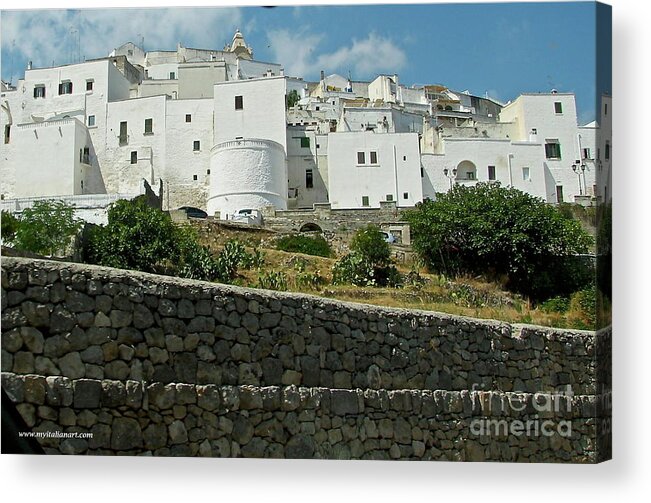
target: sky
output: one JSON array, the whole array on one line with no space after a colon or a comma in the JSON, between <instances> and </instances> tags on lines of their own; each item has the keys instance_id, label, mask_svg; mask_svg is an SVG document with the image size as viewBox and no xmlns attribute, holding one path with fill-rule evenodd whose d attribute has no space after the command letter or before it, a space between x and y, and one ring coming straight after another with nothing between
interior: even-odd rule
<instances>
[{"instance_id":1,"label":"sky","mask_svg":"<svg viewBox=\"0 0 651 503\"><path fill-rule=\"evenodd\" d=\"M254 51L254 59L283 64L287 75L298 76L310 81L318 80L320 71L350 75L355 80L371 80L380 73L398 74L403 85L441 83L453 89L508 102L524 92L547 92L553 89L576 93L579 122L584 123L594 120L596 99L603 92L610 92L610 66L604 65L597 71L597 43L604 55L610 48L609 17L601 19L601 39L597 40L597 5L589 2L533 3L334 5L317 6L241 7L2 10L0 20L1 68L2 80L15 82L23 76L28 60L36 67L57 65L105 56L114 48L128 41L144 45L146 50L174 50L178 42L187 47L220 49L231 40L235 29L239 28Z\"/></svg>"}]
</instances>

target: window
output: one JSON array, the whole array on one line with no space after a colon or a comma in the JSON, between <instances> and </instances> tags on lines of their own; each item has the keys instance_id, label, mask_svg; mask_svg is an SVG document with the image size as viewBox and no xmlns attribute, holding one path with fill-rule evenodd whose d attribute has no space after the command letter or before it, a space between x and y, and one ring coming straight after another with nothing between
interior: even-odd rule
<instances>
[{"instance_id":1,"label":"window","mask_svg":"<svg viewBox=\"0 0 651 503\"><path fill-rule=\"evenodd\" d=\"M317 106L315 107L315 111L319 111L321 109L319 108L321 107Z\"/></svg>"},{"instance_id":2,"label":"window","mask_svg":"<svg viewBox=\"0 0 651 503\"><path fill-rule=\"evenodd\" d=\"M243 96L239 95L240 96L235 96L235 110L243 110Z\"/></svg>"},{"instance_id":3,"label":"window","mask_svg":"<svg viewBox=\"0 0 651 503\"><path fill-rule=\"evenodd\" d=\"M306 169L306 171L305 184L307 189L313 188L313 170L311 169Z\"/></svg>"},{"instance_id":4,"label":"window","mask_svg":"<svg viewBox=\"0 0 651 503\"><path fill-rule=\"evenodd\" d=\"M87 80L86 83L86 91L92 91L93 89L94 81L92 80Z\"/></svg>"},{"instance_id":5,"label":"window","mask_svg":"<svg viewBox=\"0 0 651 503\"><path fill-rule=\"evenodd\" d=\"M547 140L545 147L546 159L561 159L561 148L560 143L556 140Z\"/></svg>"},{"instance_id":6,"label":"window","mask_svg":"<svg viewBox=\"0 0 651 503\"><path fill-rule=\"evenodd\" d=\"M193 175L193 180L196 181L198 180L198 176L196 175L197 174Z\"/></svg>"},{"instance_id":7,"label":"window","mask_svg":"<svg viewBox=\"0 0 651 503\"><path fill-rule=\"evenodd\" d=\"M524 181L530 181L530 168L528 167L523 167L522 170L522 176Z\"/></svg>"},{"instance_id":8,"label":"window","mask_svg":"<svg viewBox=\"0 0 651 503\"><path fill-rule=\"evenodd\" d=\"M210 169L207 169L207 173L206 171L207 175L210 175L211 172Z\"/></svg>"},{"instance_id":9,"label":"window","mask_svg":"<svg viewBox=\"0 0 651 503\"><path fill-rule=\"evenodd\" d=\"M301 148L309 148L310 146L310 138L308 137L301 137L300 140L300 144Z\"/></svg>"},{"instance_id":10,"label":"window","mask_svg":"<svg viewBox=\"0 0 651 503\"><path fill-rule=\"evenodd\" d=\"M609 160L610 159L611 151L611 147L609 143L607 142L606 141L605 148L605 160Z\"/></svg>"},{"instance_id":11,"label":"window","mask_svg":"<svg viewBox=\"0 0 651 503\"><path fill-rule=\"evenodd\" d=\"M34 98L45 98L46 91L45 90L45 86L43 85L38 85L34 87L34 93L33 91Z\"/></svg>"},{"instance_id":12,"label":"window","mask_svg":"<svg viewBox=\"0 0 651 503\"><path fill-rule=\"evenodd\" d=\"M96 123L96 119L95 115L89 115L87 119L88 128L89 127L94 127Z\"/></svg>"},{"instance_id":13,"label":"window","mask_svg":"<svg viewBox=\"0 0 651 503\"><path fill-rule=\"evenodd\" d=\"M72 94L72 88L73 90L72 82L68 81L64 81L59 84L59 95L68 94Z\"/></svg>"},{"instance_id":14,"label":"window","mask_svg":"<svg viewBox=\"0 0 651 503\"><path fill-rule=\"evenodd\" d=\"M420 170L421 178L424 178L424 169L421 165Z\"/></svg>"},{"instance_id":15,"label":"window","mask_svg":"<svg viewBox=\"0 0 651 503\"><path fill-rule=\"evenodd\" d=\"M357 152L357 164L365 164L365 153L363 152Z\"/></svg>"},{"instance_id":16,"label":"window","mask_svg":"<svg viewBox=\"0 0 651 503\"><path fill-rule=\"evenodd\" d=\"M556 186L556 195L557 203L563 203L563 187L559 185L560 186Z\"/></svg>"},{"instance_id":17,"label":"window","mask_svg":"<svg viewBox=\"0 0 651 503\"><path fill-rule=\"evenodd\" d=\"M130 158L130 163L132 164L136 164L138 160L137 151L131 151Z\"/></svg>"},{"instance_id":18,"label":"window","mask_svg":"<svg viewBox=\"0 0 651 503\"><path fill-rule=\"evenodd\" d=\"M606 102L604 105L604 115L608 115L608 105Z\"/></svg>"},{"instance_id":19,"label":"window","mask_svg":"<svg viewBox=\"0 0 651 503\"><path fill-rule=\"evenodd\" d=\"M193 151L200 151L200 141L196 140L193 143Z\"/></svg>"},{"instance_id":20,"label":"window","mask_svg":"<svg viewBox=\"0 0 651 503\"><path fill-rule=\"evenodd\" d=\"M169 78L170 80L174 80L176 79L176 75L175 72L170 72L169 74Z\"/></svg>"},{"instance_id":21,"label":"window","mask_svg":"<svg viewBox=\"0 0 651 503\"><path fill-rule=\"evenodd\" d=\"M190 123L192 120L192 115L190 114L186 114L185 117L185 121L186 123Z\"/></svg>"},{"instance_id":22,"label":"window","mask_svg":"<svg viewBox=\"0 0 651 503\"><path fill-rule=\"evenodd\" d=\"M10 137L11 125L5 125L4 136L4 143L6 144L10 143Z\"/></svg>"},{"instance_id":23,"label":"window","mask_svg":"<svg viewBox=\"0 0 651 503\"><path fill-rule=\"evenodd\" d=\"M583 148L582 152L583 156L583 159L591 159L591 153L589 148Z\"/></svg>"},{"instance_id":24,"label":"window","mask_svg":"<svg viewBox=\"0 0 651 503\"><path fill-rule=\"evenodd\" d=\"M145 119L144 130L144 134L153 134L153 119L149 118L147 119Z\"/></svg>"},{"instance_id":25,"label":"window","mask_svg":"<svg viewBox=\"0 0 651 503\"><path fill-rule=\"evenodd\" d=\"M496 167L494 166L488 166L488 179L491 180L496 180Z\"/></svg>"},{"instance_id":26,"label":"window","mask_svg":"<svg viewBox=\"0 0 651 503\"><path fill-rule=\"evenodd\" d=\"M556 114L561 114L563 113L562 108L562 103L560 102L555 102L554 105L554 109Z\"/></svg>"},{"instance_id":27,"label":"window","mask_svg":"<svg viewBox=\"0 0 651 503\"><path fill-rule=\"evenodd\" d=\"M391 194L387 194L385 198L386 201L388 202L392 202L393 200L393 195Z\"/></svg>"},{"instance_id":28,"label":"window","mask_svg":"<svg viewBox=\"0 0 651 503\"><path fill-rule=\"evenodd\" d=\"M90 164L90 151L89 147L85 147L82 149L80 149L80 162L86 164Z\"/></svg>"},{"instance_id":29,"label":"window","mask_svg":"<svg viewBox=\"0 0 651 503\"><path fill-rule=\"evenodd\" d=\"M126 145L128 143L127 124L127 123L128 122L124 121L120 123L119 143L122 147L122 145Z\"/></svg>"},{"instance_id":30,"label":"window","mask_svg":"<svg viewBox=\"0 0 651 503\"><path fill-rule=\"evenodd\" d=\"M369 205L369 196L362 196L362 206L364 207L368 207Z\"/></svg>"},{"instance_id":31,"label":"window","mask_svg":"<svg viewBox=\"0 0 651 503\"><path fill-rule=\"evenodd\" d=\"M378 155L376 151L371 151L370 154L370 163L373 164L378 164Z\"/></svg>"},{"instance_id":32,"label":"window","mask_svg":"<svg viewBox=\"0 0 651 503\"><path fill-rule=\"evenodd\" d=\"M405 200L409 198L409 194L408 192L404 192L403 195L403 199L405 199Z\"/></svg>"},{"instance_id":33,"label":"window","mask_svg":"<svg viewBox=\"0 0 651 503\"><path fill-rule=\"evenodd\" d=\"M407 159L407 157L405 156L403 156L403 161L406 161Z\"/></svg>"}]
</instances>

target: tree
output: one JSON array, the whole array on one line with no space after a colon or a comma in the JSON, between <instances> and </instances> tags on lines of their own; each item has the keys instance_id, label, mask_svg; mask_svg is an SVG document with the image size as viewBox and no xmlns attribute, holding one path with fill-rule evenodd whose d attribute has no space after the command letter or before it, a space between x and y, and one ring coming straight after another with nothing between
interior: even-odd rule
<instances>
[{"instance_id":1,"label":"tree","mask_svg":"<svg viewBox=\"0 0 651 503\"><path fill-rule=\"evenodd\" d=\"M110 267L139 270L146 272L165 273L176 268L180 258L179 236L176 228L168 214L148 205L144 196L140 196L130 201L120 200L110 206L108 213L108 225L94 228L90 233L86 253L86 259L91 262Z\"/></svg>"},{"instance_id":2,"label":"tree","mask_svg":"<svg viewBox=\"0 0 651 503\"><path fill-rule=\"evenodd\" d=\"M496 278L505 276L507 288L527 295L537 301L559 295L567 295L584 287L594 279L594 271L590 260L581 255L588 252L592 239L581 227L578 222L568 218L542 200L513 188L504 188L495 183L479 183L473 187L457 185L447 194L437 194L437 201L426 201L417 205L416 209L406 212L405 217L411 226L413 247L432 271L452 276L463 274L478 274Z\"/></svg>"},{"instance_id":3,"label":"tree","mask_svg":"<svg viewBox=\"0 0 651 503\"><path fill-rule=\"evenodd\" d=\"M9 244L13 243L19 225L19 221L12 213L5 211L1 211L1 221L0 226L2 239L4 243L8 243Z\"/></svg>"},{"instance_id":4,"label":"tree","mask_svg":"<svg viewBox=\"0 0 651 503\"><path fill-rule=\"evenodd\" d=\"M17 248L39 254L51 256L65 254L72 241L82 226L82 222L74 217L75 208L61 201L47 200L45 201L38 201L30 208L25 209L15 231L14 243Z\"/></svg>"},{"instance_id":5,"label":"tree","mask_svg":"<svg viewBox=\"0 0 651 503\"><path fill-rule=\"evenodd\" d=\"M287 107L290 108L294 107L298 102L300 99L298 92L294 89L287 94Z\"/></svg>"}]
</instances>

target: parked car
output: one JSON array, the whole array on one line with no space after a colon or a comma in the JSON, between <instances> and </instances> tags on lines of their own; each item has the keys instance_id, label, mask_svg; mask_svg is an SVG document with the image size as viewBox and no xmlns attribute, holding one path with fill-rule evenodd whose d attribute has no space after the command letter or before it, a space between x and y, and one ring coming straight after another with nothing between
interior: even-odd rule
<instances>
[{"instance_id":1,"label":"parked car","mask_svg":"<svg viewBox=\"0 0 651 503\"><path fill-rule=\"evenodd\" d=\"M396 242L396 238L392 233L384 231L380 231L380 232L383 236L385 241L390 244L392 244Z\"/></svg>"},{"instance_id":2,"label":"parked car","mask_svg":"<svg viewBox=\"0 0 651 503\"><path fill-rule=\"evenodd\" d=\"M204 211L200 209L195 207L184 206L179 208L178 207L178 211L183 211L188 218L200 218L204 219L208 217L208 214Z\"/></svg>"},{"instance_id":3,"label":"parked car","mask_svg":"<svg viewBox=\"0 0 651 503\"><path fill-rule=\"evenodd\" d=\"M239 209L232 215L231 220L235 222L240 222L250 224L262 225L262 216L259 210L253 209Z\"/></svg>"}]
</instances>

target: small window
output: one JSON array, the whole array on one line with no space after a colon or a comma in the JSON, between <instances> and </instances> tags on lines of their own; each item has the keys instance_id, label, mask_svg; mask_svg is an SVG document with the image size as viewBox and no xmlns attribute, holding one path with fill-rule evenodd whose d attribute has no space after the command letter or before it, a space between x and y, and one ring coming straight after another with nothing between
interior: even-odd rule
<instances>
[{"instance_id":1,"label":"small window","mask_svg":"<svg viewBox=\"0 0 651 503\"><path fill-rule=\"evenodd\" d=\"M403 195L403 199L405 199L405 200L409 198L409 194L408 192L404 192Z\"/></svg>"},{"instance_id":2,"label":"small window","mask_svg":"<svg viewBox=\"0 0 651 503\"><path fill-rule=\"evenodd\" d=\"M300 140L300 144L301 148L309 148L310 146L310 138L308 137L301 137Z\"/></svg>"},{"instance_id":3,"label":"small window","mask_svg":"<svg viewBox=\"0 0 651 503\"><path fill-rule=\"evenodd\" d=\"M170 72L169 74L169 78L170 80L174 80L176 79L176 75L175 72Z\"/></svg>"},{"instance_id":4,"label":"small window","mask_svg":"<svg viewBox=\"0 0 651 503\"><path fill-rule=\"evenodd\" d=\"M562 103L560 102L555 102L554 105L554 109L556 114L562 114L563 112L562 107Z\"/></svg>"},{"instance_id":5,"label":"small window","mask_svg":"<svg viewBox=\"0 0 651 503\"><path fill-rule=\"evenodd\" d=\"M306 169L306 171L305 184L307 189L313 188L313 170L311 169Z\"/></svg>"},{"instance_id":6,"label":"small window","mask_svg":"<svg viewBox=\"0 0 651 503\"><path fill-rule=\"evenodd\" d=\"M72 94L72 88L73 90L72 82L68 81L64 81L59 84L59 95L70 94Z\"/></svg>"},{"instance_id":7,"label":"small window","mask_svg":"<svg viewBox=\"0 0 651 503\"><path fill-rule=\"evenodd\" d=\"M605 160L609 160L610 159L611 151L611 147L609 143L607 142L606 141L605 148Z\"/></svg>"},{"instance_id":8,"label":"small window","mask_svg":"<svg viewBox=\"0 0 651 503\"><path fill-rule=\"evenodd\" d=\"M243 96L239 95L237 96L235 96L235 110L243 110Z\"/></svg>"},{"instance_id":9,"label":"small window","mask_svg":"<svg viewBox=\"0 0 651 503\"><path fill-rule=\"evenodd\" d=\"M365 153L363 152L357 152L357 164L361 164L359 165L365 164Z\"/></svg>"},{"instance_id":10,"label":"small window","mask_svg":"<svg viewBox=\"0 0 651 503\"><path fill-rule=\"evenodd\" d=\"M210 169L207 169L207 173L206 171L207 175L210 175L211 172Z\"/></svg>"},{"instance_id":11,"label":"small window","mask_svg":"<svg viewBox=\"0 0 651 503\"><path fill-rule=\"evenodd\" d=\"M522 170L522 176L524 181L530 181L530 168L528 167L523 167Z\"/></svg>"},{"instance_id":12,"label":"small window","mask_svg":"<svg viewBox=\"0 0 651 503\"><path fill-rule=\"evenodd\" d=\"M196 140L193 143L193 151L200 151L200 141Z\"/></svg>"},{"instance_id":13,"label":"small window","mask_svg":"<svg viewBox=\"0 0 651 503\"><path fill-rule=\"evenodd\" d=\"M127 129L128 131L127 123L126 121L122 121L121 123L120 121L119 143L122 147L122 145L126 145L128 142L128 136Z\"/></svg>"},{"instance_id":14,"label":"small window","mask_svg":"<svg viewBox=\"0 0 651 503\"><path fill-rule=\"evenodd\" d=\"M488 166L488 179L491 180L496 180L496 170L495 166Z\"/></svg>"},{"instance_id":15,"label":"small window","mask_svg":"<svg viewBox=\"0 0 651 503\"><path fill-rule=\"evenodd\" d=\"M45 98L46 93L44 85L38 85L34 87L34 98Z\"/></svg>"},{"instance_id":16,"label":"small window","mask_svg":"<svg viewBox=\"0 0 651 503\"><path fill-rule=\"evenodd\" d=\"M583 156L583 159L591 159L591 153L589 148L583 148L582 152Z\"/></svg>"},{"instance_id":17,"label":"small window","mask_svg":"<svg viewBox=\"0 0 651 503\"><path fill-rule=\"evenodd\" d=\"M393 200L393 196L392 194L388 194L385 196L385 200L388 202L392 202Z\"/></svg>"},{"instance_id":18,"label":"small window","mask_svg":"<svg viewBox=\"0 0 651 503\"><path fill-rule=\"evenodd\" d=\"M604 105L604 115L608 115L608 105L606 102Z\"/></svg>"},{"instance_id":19,"label":"small window","mask_svg":"<svg viewBox=\"0 0 651 503\"><path fill-rule=\"evenodd\" d=\"M144 134L153 134L153 119L151 118L147 118L149 119L145 119L144 130Z\"/></svg>"},{"instance_id":20,"label":"small window","mask_svg":"<svg viewBox=\"0 0 651 503\"><path fill-rule=\"evenodd\" d=\"M5 125L4 134L4 143L6 144L10 143L11 127L11 125Z\"/></svg>"},{"instance_id":21,"label":"small window","mask_svg":"<svg viewBox=\"0 0 651 503\"><path fill-rule=\"evenodd\" d=\"M315 111L320 111L320 107L318 106L316 106L315 109Z\"/></svg>"},{"instance_id":22,"label":"small window","mask_svg":"<svg viewBox=\"0 0 651 503\"><path fill-rule=\"evenodd\" d=\"M318 149L320 148L320 144L317 143L316 146L317 150Z\"/></svg>"},{"instance_id":23,"label":"small window","mask_svg":"<svg viewBox=\"0 0 651 503\"><path fill-rule=\"evenodd\" d=\"M133 51L132 49L128 49L127 52L128 56L133 56Z\"/></svg>"},{"instance_id":24,"label":"small window","mask_svg":"<svg viewBox=\"0 0 651 503\"><path fill-rule=\"evenodd\" d=\"M95 126L96 122L95 119L96 119L95 115L89 115L87 119L87 121L88 127L92 127Z\"/></svg>"},{"instance_id":25,"label":"small window","mask_svg":"<svg viewBox=\"0 0 651 503\"><path fill-rule=\"evenodd\" d=\"M193 180L196 181L198 180L198 176L196 175L197 174L193 175Z\"/></svg>"},{"instance_id":26,"label":"small window","mask_svg":"<svg viewBox=\"0 0 651 503\"><path fill-rule=\"evenodd\" d=\"M564 199L563 194L563 186L559 185L560 186L556 186L556 195L557 203L563 203Z\"/></svg>"},{"instance_id":27,"label":"small window","mask_svg":"<svg viewBox=\"0 0 651 503\"><path fill-rule=\"evenodd\" d=\"M87 80L86 83L86 91L92 91L93 89L94 81L92 80Z\"/></svg>"},{"instance_id":28,"label":"small window","mask_svg":"<svg viewBox=\"0 0 651 503\"><path fill-rule=\"evenodd\" d=\"M362 196L362 206L364 207L368 207L369 205L369 196Z\"/></svg>"},{"instance_id":29,"label":"small window","mask_svg":"<svg viewBox=\"0 0 651 503\"><path fill-rule=\"evenodd\" d=\"M190 114L186 114L185 117L185 121L186 123L190 123L192 120L192 115Z\"/></svg>"},{"instance_id":30,"label":"small window","mask_svg":"<svg viewBox=\"0 0 651 503\"><path fill-rule=\"evenodd\" d=\"M86 164L90 164L90 148L88 147L84 147L82 151L80 148L80 162Z\"/></svg>"},{"instance_id":31,"label":"small window","mask_svg":"<svg viewBox=\"0 0 651 503\"><path fill-rule=\"evenodd\" d=\"M376 151L371 151L370 154L370 163L373 164L378 164L378 155Z\"/></svg>"},{"instance_id":32,"label":"small window","mask_svg":"<svg viewBox=\"0 0 651 503\"><path fill-rule=\"evenodd\" d=\"M420 170L421 178L424 178L424 169L421 165Z\"/></svg>"},{"instance_id":33,"label":"small window","mask_svg":"<svg viewBox=\"0 0 651 503\"><path fill-rule=\"evenodd\" d=\"M560 143L556 140L548 140L545 146L546 159L561 159L561 148Z\"/></svg>"},{"instance_id":34,"label":"small window","mask_svg":"<svg viewBox=\"0 0 651 503\"><path fill-rule=\"evenodd\" d=\"M407 157L405 156L403 156L403 161L406 161L407 159Z\"/></svg>"},{"instance_id":35,"label":"small window","mask_svg":"<svg viewBox=\"0 0 651 503\"><path fill-rule=\"evenodd\" d=\"M138 160L138 158L137 151L131 151L130 158L131 165L132 164L136 164Z\"/></svg>"}]
</instances>

